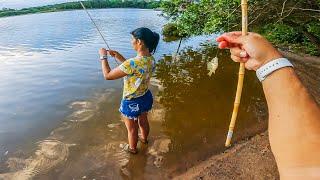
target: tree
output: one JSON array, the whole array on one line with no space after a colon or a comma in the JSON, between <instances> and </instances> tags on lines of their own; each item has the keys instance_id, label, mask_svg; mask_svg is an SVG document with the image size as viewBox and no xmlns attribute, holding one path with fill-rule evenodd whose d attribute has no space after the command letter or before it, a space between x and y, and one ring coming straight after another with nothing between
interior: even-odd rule
<instances>
[{"instance_id":1,"label":"tree","mask_svg":"<svg viewBox=\"0 0 320 180\"><path fill-rule=\"evenodd\" d=\"M292 33L288 36L284 35L287 39L283 38L284 42L282 43L294 43L307 44L311 47L312 46L320 53L320 0L253 0L249 2L249 29L266 35L269 39L275 42L278 39L271 39L280 36L278 29L282 33ZM171 23L177 24L177 27L180 34L187 34L188 36L204 34L208 34L241 29L241 17L240 0L202 0L198 1L184 0L174 0L162 2L163 15L169 19ZM295 36L294 41L290 39Z\"/></svg>"},{"instance_id":2,"label":"tree","mask_svg":"<svg viewBox=\"0 0 320 180\"><path fill-rule=\"evenodd\" d=\"M146 8L151 9L156 8L160 6L160 1L154 2L136 1L138 0L130 1L112 0L91 0L87 1L83 1L83 3L88 9L91 8L119 8L124 7L139 8ZM69 10L78 9L82 9L82 7L79 2L69 2L65 3L38 7L25 8L18 10L3 8L0 12L0 17L19 15L25 14L36 13L50 12L57 11Z\"/></svg>"}]
</instances>

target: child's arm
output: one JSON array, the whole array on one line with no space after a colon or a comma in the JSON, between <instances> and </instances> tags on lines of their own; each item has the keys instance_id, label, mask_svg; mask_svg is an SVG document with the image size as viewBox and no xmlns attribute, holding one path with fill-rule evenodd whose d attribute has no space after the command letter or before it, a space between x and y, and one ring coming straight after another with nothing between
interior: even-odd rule
<instances>
[{"instance_id":1,"label":"child's arm","mask_svg":"<svg viewBox=\"0 0 320 180\"><path fill-rule=\"evenodd\" d=\"M115 67L117 68L111 70L110 66L109 65L107 60L102 60L101 63L102 61L101 65L102 63L102 69L105 80L113 80L121 78L127 75L127 74L122 71L119 67Z\"/></svg>"},{"instance_id":2,"label":"child's arm","mask_svg":"<svg viewBox=\"0 0 320 180\"><path fill-rule=\"evenodd\" d=\"M119 67L117 67L114 69L112 71L110 67L107 59L104 60L101 60L102 69L103 75L106 80L113 80L121 78L127 75L126 73L122 71ZM103 56L107 54L107 50L106 50L102 48L103 49L100 49L99 53L102 57Z\"/></svg>"},{"instance_id":3,"label":"child's arm","mask_svg":"<svg viewBox=\"0 0 320 180\"><path fill-rule=\"evenodd\" d=\"M109 54L113 57L120 61L120 62L124 62L126 60L119 52L111 50L108 50Z\"/></svg>"}]
</instances>

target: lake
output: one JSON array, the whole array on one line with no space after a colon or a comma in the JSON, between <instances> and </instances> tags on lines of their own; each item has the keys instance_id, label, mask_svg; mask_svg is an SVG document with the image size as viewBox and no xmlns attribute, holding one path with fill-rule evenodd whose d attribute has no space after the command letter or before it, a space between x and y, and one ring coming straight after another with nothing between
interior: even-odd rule
<instances>
[{"instance_id":1,"label":"lake","mask_svg":"<svg viewBox=\"0 0 320 180\"><path fill-rule=\"evenodd\" d=\"M155 56L158 62L154 85L151 89L156 96L154 109L150 115L151 130L149 147L139 146L139 155L131 156L122 151L120 147L126 140L126 131L118 110L122 89L122 80L104 81L101 70L98 49L105 45L83 10L71 11L0 18L0 101L0 178L18 178L25 179L37 177L41 179L128 179L167 179L215 153L222 151L232 109L236 85L238 65L229 60L228 54L224 51L217 52L208 39L214 40L215 36L199 36L183 41L181 55L171 58L178 46L178 42L167 43L161 40ZM102 9L89 11L105 36L110 46L128 58L134 57L135 53L130 44L131 38L130 32L136 28L144 26L161 33L161 27L168 21L160 16L160 11L133 9ZM251 71L247 77L234 140L243 139L265 129L265 103L260 84ZM220 64L216 74L211 77L207 75L206 62L217 54L220 60ZM111 58L111 66L116 67L115 62Z\"/></svg>"}]
</instances>

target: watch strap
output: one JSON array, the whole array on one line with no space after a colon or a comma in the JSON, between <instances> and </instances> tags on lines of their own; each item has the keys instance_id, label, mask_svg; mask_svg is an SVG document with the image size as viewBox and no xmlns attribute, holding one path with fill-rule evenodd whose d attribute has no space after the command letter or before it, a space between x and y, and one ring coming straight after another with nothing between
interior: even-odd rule
<instances>
[{"instance_id":1,"label":"watch strap","mask_svg":"<svg viewBox=\"0 0 320 180\"><path fill-rule=\"evenodd\" d=\"M100 56L100 60L107 60L108 58L108 56L106 55L102 55L104 56Z\"/></svg>"},{"instance_id":2,"label":"watch strap","mask_svg":"<svg viewBox=\"0 0 320 180\"><path fill-rule=\"evenodd\" d=\"M273 60L269 62L257 69L256 74L258 78L260 81L261 82L266 79L266 77L275 71L282 68L287 67L293 67L292 63L286 58L280 58Z\"/></svg>"}]
</instances>

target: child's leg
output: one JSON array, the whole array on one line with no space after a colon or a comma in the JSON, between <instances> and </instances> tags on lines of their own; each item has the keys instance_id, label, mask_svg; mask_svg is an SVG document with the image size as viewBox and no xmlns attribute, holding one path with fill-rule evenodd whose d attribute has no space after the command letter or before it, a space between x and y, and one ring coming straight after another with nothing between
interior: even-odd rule
<instances>
[{"instance_id":1,"label":"child's leg","mask_svg":"<svg viewBox=\"0 0 320 180\"><path fill-rule=\"evenodd\" d=\"M138 139L138 121L135 121L131 119L125 118L124 117L125 124L127 128L128 135L129 147L134 150L136 150Z\"/></svg>"},{"instance_id":2,"label":"child's leg","mask_svg":"<svg viewBox=\"0 0 320 180\"><path fill-rule=\"evenodd\" d=\"M144 140L147 140L149 133L150 130L149 125L148 119L147 117L148 113L146 112L144 113L143 113L139 116L138 120L139 118L139 126L141 133L142 137L140 137Z\"/></svg>"}]
</instances>

